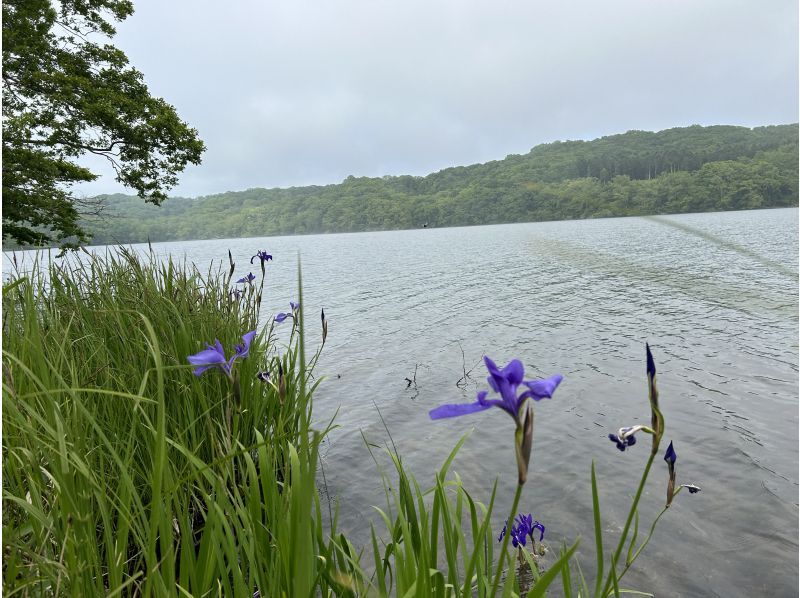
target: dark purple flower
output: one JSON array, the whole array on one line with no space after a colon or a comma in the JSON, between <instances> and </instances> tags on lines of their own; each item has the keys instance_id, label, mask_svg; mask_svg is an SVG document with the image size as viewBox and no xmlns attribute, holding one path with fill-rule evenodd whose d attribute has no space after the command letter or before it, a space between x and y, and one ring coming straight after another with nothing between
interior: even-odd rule
<instances>
[{"instance_id":1,"label":"dark purple flower","mask_svg":"<svg viewBox=\"0 0 800 598\"><path fill-rule=\"evenodd\" d=\"M539 541L542 541L545 531L545 527L537 519L530 528L529 532L532 539L533 539L533 530L538 529L540 533Z\"/></svg>"},{"instance_id":2,"label":"dark purple flower","mask_svg":"<svg viewBox=\"0 0 800 598\"><path fill-rule=\"evenodd\" d=\"M242 297L243 293L244 292L240 289L232 289L229 294L235 299L238 300Z\"/></svg>"},{"instance_id":3,"label":"dark purple flower","mask_svg":"<svg viewBox=\"0 0 800 598\"><path fill-rule=\"evenodd\" d=\"M649 347L649 343L646 343L646 362L647 364L646 369L648 377L655 377L656 373L656 369L653 357L651 351Z\"/></svg>"},{"instance_id":4,"label":"dark purple flower","mask_svg":"<svg viewBox=\"0 0 800 598\"><path fill-rule=\"evenodd\" d=\"M231 377L232 366L236 359L247 357L251 343L256 334L254 330L243 335L242 340L244 341L234 347L234 353L229 360L226 358L224 350L219 340L215 339L214 345L209 344L205 349L193 355L186 357L190 364L197 366L193 372L195 376L199 376L209 369L216 367L220 369L229 377Z\"/></svg>"},{"instance_id":5,"label":"dark purple flower","mask_svg":"<svg viewBox=\"0 0 800 598\"><path fill-rule=\"evenodd\" d=\"M619 430L617 434L609 434L608 436L609 440L616 443L617 448L621 451L625 451L626 447L632 446L636 444L636 439L634 435L638 431L643 429L643 426L632 426L630 427L624 427Z\"/></svg>"},{"instance_id":6,"label":"dark purple flower","mask_svg":"<svg viewBox=\"0 0 800 598\"><path fill-rule=\"evenodd\" d=\"M287 319L292 317L292 314L283 312L279 312L279 313L275 315L274 320L277 323L281 323Z\"/></svg>"},{"instance_id":7,"label":"dark purple flower","mask_svg":"<svg viewBox=\"0 0 800 598\"><path fill-rule=\"evenodd\" d=\"M268 371L261 371L256 374L256 378L261 381L267 383L270 379L270 375Z\"/></svg>"},{"instance_id":8,"label":"dark purple flower","mask_svg":"<svg viewBox=\"0 0 800 598\"><path fill-rule=\"evenodd\" d=\"M664 459L668 466L669 473L666 506L669 507L675 495L675 485L676 477L675 464L677 457L675 450L674 450L672 441L671 441L665 453Z\"/></svg>"},{"instance_id":9,"label":"dark purple flower","mask_svg":"<svg viewBox=\"0 0 800 598\"><path fill-rule=\"evenodd\" d=\"M252 256L250 261L251 265L257 257L260 259L262 264L267 261L273 260L273 256L269 254L264 251L258 251L256 255Z\"/></svg>"},{"instance_id":10,"label":"dark purple flower","mask_svg":"<svg viewBox=\"0 0 800 598\"><path fill-rule=\"evenodd\" d=\"M683 484L679 487L684 488L686 488L689 492L690 494L694 494L702 490L701 489L701 488L693 484Z\"/></svg>"},{"instance_id":11,"label":"dark purple flower","mask_svg":"<svg viewBox=\"0 0 800 598\"><path fill-rule=\"evenodd\" d=\"M500 395L501 399L487 399L488 391L479 391L476 402L468 404L457 404L443 405L430 411L431 420L460 416L485 410L491 407L499 407L511 415L518 427L522 427L522 408L526 400L530 398L536 401L546 398L550 398L563 378L559 373L544 380L523 381L524 368L520 360L513 360L504 368L500 369L490 358L485 356L484 361L490 374L487 380L492 390ZM519 395L518 392L520 386L526 388Z\"/></svg>"},{"instance_id":12,"label":"dark purple flower","mask_svg":"<svg viewBox=\"0 0 800 598\"><path fill-rule=\"evenodd\" d=\"M536 542L533 534L534 530L538 529L540 533L539 542L543 539L545 528L538 520L534 521L531 514L524 515L518 514L512 527L510 533L513 547L526 546L527 538L530 537L532 542ZM507 521L497 541L501 542L507 531Z\"/></svg>"},{"instance_id":13,"label":"dark purple flower","mask_svg":"<svg viewBox=\"0 0 800 598\"><path fill-rule=\"evenodd\" d=\"M238 283L251 283L256 278L251 271L248 275L236 281Z\"/></svg>"},{"instance_id":14,"label":"dark purple flower","mask_svg":"<svg viewBox=\"0 0 800 598\"><path fill-rule=\"evenodd\" d=\"M520 545L525 546L527 541L527 534L522 530L520 530L518 525L512 525L510 533L511 540L514 547L518 547ZM502 541L507 531L507 521L498 538L498 542Z\"/></svg>"},{"instance_id":15,"label":"dark purple flower","mask_svg":"<svg viewBox=\"0 0 800 598\"><path fill-rule=\"evenodd\" d=\"M666 451L664 458L670 468L674 467L677 457L675 450L674 450L672 441L671 441Z\"/></svg>"}]
</instances>

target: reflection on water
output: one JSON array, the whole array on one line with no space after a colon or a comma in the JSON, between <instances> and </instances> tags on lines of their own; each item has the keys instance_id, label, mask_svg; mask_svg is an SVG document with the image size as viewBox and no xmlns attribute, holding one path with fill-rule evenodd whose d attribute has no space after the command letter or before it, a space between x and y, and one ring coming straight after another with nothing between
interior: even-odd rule
<instances>
[{"instance_id":1,"label":"reflection on water","mask_svg":"<svg viewBox=\"0 0 800 598\"><path fill-rule=\"evenodd\" d=\"M320 342L316 314L324 306L330 333L316 374L326 377L315 400L315 416L322 423L338 412L337 424L323 450L327 493L341 504L340 522L358 546L369 539L370 506L383 504L383 489L362 437L382 445L388 442L381 414L405 462L424 486L465 430L476 428L453 465L475 498L485 500L499 475L498 531L516 481L511 419L498 410L431 423L426 412L442 402L473 401L477 389L486 387L481 355L487 354L501 364L519 357L529 377L562 373L566 377L553 399L538 402L531 471L520 508L545 523L554 555L562 538L592 537L590 461L596 459L605 531L620 532L635 486L629 475L644 466L647 450L618 452L606 437L621 426L648 422L643 344L648 340L655 354L668 440L675 442L679 483L695 482L704 492L678 497L624 586L676 596L796 595L798 587L798 382L797 209L673 216L656 219L633 218L335 235L154 244L156 253L185 256L205 270L211 261L225 265L230 248L243 276L256 249L267 249L276 259L268 265L264 320L296 298L297 254L302 254L305 309L314 314L307 341ZM667 468L658 459L641 504L643 526L662 508ZM593 543L583 541L580 558L588 575L594 568Z\"/></svg>"}]
</instances>

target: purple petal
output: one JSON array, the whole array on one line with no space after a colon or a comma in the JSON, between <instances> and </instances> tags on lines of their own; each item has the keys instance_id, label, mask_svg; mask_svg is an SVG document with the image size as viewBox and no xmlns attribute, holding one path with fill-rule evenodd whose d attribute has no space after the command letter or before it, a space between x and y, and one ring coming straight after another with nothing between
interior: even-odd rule
<instances>
[{"instance_id":1,"label":"purple petal","mask_svg":"<svg viewBox=\"0 0 800 598\"><path fill-rule=\"evenodd\" d=\"M496 365L488 356L484 356L484 361L488 371L490 375L487 379L487 381L494 392L500 392L497 381L504 379L501 372Z\"/></svg>"},{"instance_id":2,"label":"purple petal","mask_svg":"<svg viewBox=\"0 0 800 598\"><path fill-rule=\"evenodd\" d=\"M493 399L491 400L487 400L486 397L488 395L488 391L479 391L477 395L477 402L482 405L490 407L494 406L499 407L505 409L505 405L502 401Z\"/></svg>"},{"instance_id":3,"label":"purple petal","mask_svg":"<svg viewBox=\"0 0 800 598\"><path fill-rule=\"evenodd\" d=\"M524 374L524 367L520 360L515 359L510 361L502 371L503 376L512 386L516 387L522 382Z\"/></svg>"},{"instance_id":4,"label":"purple petal","mask_svg":"<svg viewBox=\"0 0 800 598\"><path fill-rule=\"evenodd\" d=\"M672 440L668 447L664 456L664 460L670 465L674 465L677 459L676 451L674 450Z\"/></svg>"},{"instance_id":5,"label":"purple petal","mask_svg":"<svg viewBox=\"0 0 800 598\"><path fill-rule=\"evenodd\" d=\"M649 377L654 377L656 374L656 369L653 357L649 347L649 343L646 343L646 349L647 373Z\"/></svg>"},{"instance_id":6,"label":"purple petal","mask_svg":"<svg viewBox=\"0 0 800 598\"><path fill-rule=\"evenodd\" d=\"M209 346L205 349L195 354L188 356L187 359L191 365L218 365L226 362L224 352L221 345L217 339L216 343L216 347Z\"/></svg>"},{"instance_id":7,"label":"purple petal","mask_svg":"<svg viewBox=\"0 0 800 598\"><path fill-rule=\"evenodd\" d=\"M229 369L232 368L233 364L236 359L247 357L251 343L256 334L256 330L251 331L242 336L243 343L236 345L234 354L227 363Z\"/></svg>"},{"instance_id":8,"label":"purple petal","mask_svg":"<svg viewBox=\"0 0 800 598\"><path fill-rule=\"evenodd\" d=\"M525 397L529 397L536 401L546 398L551 398L557 387L563 379L563 375L557 374L543 380L526 381L522 383L530 390L523 393Z\"/></svg>"},{"instance_id":9,"label":"purple petal","mask_svg":"<svg viewBox=\"0 0 800 598\"><path fill-rule=\"evenodd\" d=\"M198 377L202 375L205 371L212 368L219 367L224 369L224 364L217 364L213 365L207 365L198 367L193 370L193 374Z\"/></svg>"},{"instance_id":10,"label":"purple petal","mask_svg":"<svg viewBox=\"0 0 800 598\"><path fill-rule=\"evenodd\" d=\"M274 318L274 321L278 323L282 323L284 321L291 315L283 312L279 312Z\"/></svg>"},{"instance_id":11,"label":"purple petal","mask_svg":"<svg viewBox=\"0 0 800 598\"><path fill-rule=\"evenodd\" d=\"M493 405L484 405L479 402L468 404L453 404L440 406L430 411L428 416L433 420L459 416L479 412L490 408Z\"/></svg>"},{"instance_id":12,"label":"purple petal","mask_svg":"<svg viewBox=\"0 0 800 598\"><path fill-rule=\"evenodd\" d=\"M243 345L237 345L236 350L237 356L241 357L245 357L248 355L250 346L252 341L256 334L256 329L247 333L242 336L243 341Z\"/></svg>"},{"instance_id":13,"label":"purple petal","mask_svg":"<svg viewBox=\"0 0 800 598\"><path fill-rule=\"evenodd\" d=\"M540 542L542 541L545 531L545 527L537 520L530 528L529 532L532 538L533 538L533 530L535 529L539 529L540 531Z\"/></svg>"},{"instance_id":14,"label":"purple petal","mask_svg":"<svg viewBox=\"0 0 800 598\"><path fill-rule=\"evenodd\" d=\"M230 373L227 365L223 347L217 338L214 346L208 344L206 349L187 357L190 364L200 366L193 370L194 375L199 377L207 370L214 367L218 367L227 373Z\"/></svg>"}]
</instances>

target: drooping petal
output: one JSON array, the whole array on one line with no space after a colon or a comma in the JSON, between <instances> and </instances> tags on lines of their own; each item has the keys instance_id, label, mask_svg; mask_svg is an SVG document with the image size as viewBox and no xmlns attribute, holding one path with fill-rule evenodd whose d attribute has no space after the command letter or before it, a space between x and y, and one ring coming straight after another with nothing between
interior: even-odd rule
<instances>
[{"instance_id":1,"label":"drooping petal","mask_svg":"<svg viewBox=\"0 0 800 598\"><path fill-rule=\"evenodd\" d=\"M613 442L615 442L618 449L623 452L625 451L626 445L625 441L620 439L617 435L613 434L608 434L608 438Z\"/></svg>"},{"instance_id":2,"label":"drooping petal","mask_svg":"<svg viewBox=\"0 0 800 598\"><path fill-rule=\"evenodd\" d=\"M533 530L535 529L539 529L540 533L540 537L539 541L541 542L543 538L545 532L545 528L537 519L530 527L530 534L532 539L533 537Z\"/></svg>"},{"instance_id":3,"label":"drooping petal","mask_svg":"<svg viewBox=\"0 0 800 598\"><path fill-rule=\"evenodd\" d=\"M502 541L502 540L505 535L507 528L507 522L506 522L503 527L503 528L500 533L498 538L498 542Z\"/></svg>"},{"instance_id":4,"label":"drooping petal","mask_svg":"<svg viewBox=\"0 0 800 598\"><path fill-rule=\"evenodd\" d=\"M217 365L226 362L225 356L221 346L215 348L208 344L207 348L195 354L188 356L187 359L192 365Z\"/></svg>"},{"instance_id":5,"label":"drooping petal","mask_svg":"<svg viewBox=\"0 0 800 598\"><path fill-rule=\"evenodd\" d=\"M505 405L502 400L490 399L486 399L489 391L479 391L477 394L477 402L488 407L495 406L505 409Z\"/></svg>"},{"instance_id":6,"label":"drooping petal","mask_svg":"<svg viewBox=\"0 0 800 598\"><path fill-rule=\"evenodd\" d=\"M198 366L193 372L195 376L200 376L207 370L213 367L218 367L227 373L229 372L223 348L219 340L215 339L215 345L207 345L206 349L187 357L190 364Z\"/></svg>"},{"instance_id":7,"label":"drooping petal","mask_svg":"<svg viewBox=\"0 0 800 598\"><path fill-rule=\"evenodd\" d=\"M432 420L461 416L482 411L489 409L493 405L486 404L482 404L476 401L475 403L465 404L453 404L440 406L430 411L429 415Z\"/></svg>"},{"instance_id":8,"label":"drooping petal","mask_svg":"<svg viewBox=\"0 0 800 598\"><path fill-rule=\"evenodd\" d=\"M551 398L557 387L563 379L563 375L557 374L542 380L523 381L523 385L529 389L524 392L522 396L531 397L534 401L538 401L544 398Z\"/></svg>"},{"instance_id":9,"label":"drooping petal","mask_svg":"<svg viewBox=\"0 0 800 598\"><path fill-rule=\"evenodd\" d=\"M280 312L274 317L274 321L278 323L281 323L291 316L291 314Z\"/></svg>"}]
</instances>

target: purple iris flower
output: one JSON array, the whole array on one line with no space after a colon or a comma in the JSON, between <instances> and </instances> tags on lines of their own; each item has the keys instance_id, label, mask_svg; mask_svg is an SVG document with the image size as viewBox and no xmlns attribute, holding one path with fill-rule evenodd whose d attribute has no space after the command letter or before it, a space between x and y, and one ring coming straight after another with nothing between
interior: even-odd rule
<instances>
[{"instance_id":1,"label":"purple iris flower","mask_svg":"<svg viewBox=\"0 0 800 598\"><path fill-rule=\"evenodd\" d=\"M684 488L686 488L689 492L690 494L694 494L702 490L701 489L701 488L693 484L683 484L679 487Z\"/></svg>"},{"instance_id":2,"label":"purple iris flower","mask_svg":"<svg viewBox=\"0 0 800 598\"><path fill-rule=\"evenodd\" d=\"M671 441L666 451L664 458L670 468L674 467L677 457L675 450L674 450L672 441Z\"/></svg>"},{"instance_id":3,"label":"purple iris flower","mask_svg":"<svg viewBox=\"0 0 800 598\"><path fill-rule=\"evenodd\" d=\"M251 271L248 275L236 281L238 283L251 283L256 278Z\"/></svg>"},{"instance_id":4,"label":"purple iris flower","mask_svg":"<svg viewBox=\"0 0 800 598\"><path fill-rule=\"evenodd\" d=\"M257 254L251 257L250 264L252 264L256 258L260 259L262 264L267 261L273 260L273 256L269 254L264 251L258 251Z\"/></svg>"},{"instance_id":5,"label":"purple iris flower","mask_svg":"<svg viewBox=\"0 0 800 598\"><path fill-rule=\"evenodd\" d=\"M242 297L243 293L244 292L240 289L232 289L229 294L235 299L238 300Z\"/></svg>"},{"instance_id":6,"label":"purple iris flower","mask_svg":"<svg viewBox=\"0 0 800 598\"><path fill-rule=\"evenodd\" d=\"M263 382L269 382L270 378L270 375L268 371L261 371L256 374L256 378Z\"/></svg>"},{"instance_id":7,"label":"purple iris flower","mask_svg":"<svg viewBox=\"0 0 800 598\"><path fill-rule=\"evenodd\" d=\"M291 301L289 302L291 310L291 313L283 312L279 312L274 318L275 323L281 323L288 318L297 318L299 308L300 304L296 302Z\"/></svg>"},{"instance_id":8,"label":"purple iris flower","mask_svg":"<svg viewBox=\"0 0 800 598\"><path fill-rule=\"evenodd\" d=\"M511 528L510 535L513 547L526 546L527 538L530 537L532 542L535 542L534 531L538 529L540 536L539 541L542 541L545 530L544 526L537 520L533 520L532 514L523 515L519 514ZM507 531L507 521L498 538L498 542L501 542Z\"/></svg>"},{"instance_id":9,"label":"purple iris flower","mask_svg":"<svg viewBox=\"0 0 800 598\"><path fill-rule=\"evenodd\" d=\"M488 391L478 391L476 402L467 404L457 404L443 405L430 411L429 415L433 420L464 415L481 411L494 407L499 407L511 415L518 427L522 427L521 417L525 401L529 398L538 401L544 398L551 398L555 390L564 377L558 374L543 380L535 380L527 381L523 380L524 372L524 367L519 360L514 359L501 369L488 357L484 355L484 361L490 374L487 380L492 390L500 395L501 399L487 399ZM524 387L523 393L517 394L520 386Z\"/></svg>"},{"instance_id":10,"label":"purple iris flower","mask_svg":"<svg viewBox=\"0 0 800 598\"><path fill-rule=\"evenodd\" d=\"M193 355L187 357L190 364L197 366L193 372L195 376L199 376L209 369L216 367L220 369L230 378L233 364L236 359L247 357L251 343L256 334L256 329L243 335L242 340L243 342L235 346L233 355L227 359L223 348L219 340L215 339L214 345L208 344L205 349Z\"/></svg>"},{"instance_id":11,"label":"purple iris flower","mask_svg":"<svg viewBox=\"0 0 800 598\"><path fill-rule=\"evenodd\" d=\"M617 434L609 434L608 436L609 440L616 443L617 448L621 451L625 451L626 447L632 446L636 444L636 439L634 434L642 428L642 426L634 426L630 427L624 427L619 430Z\"/></svg>"}]
</instances>

